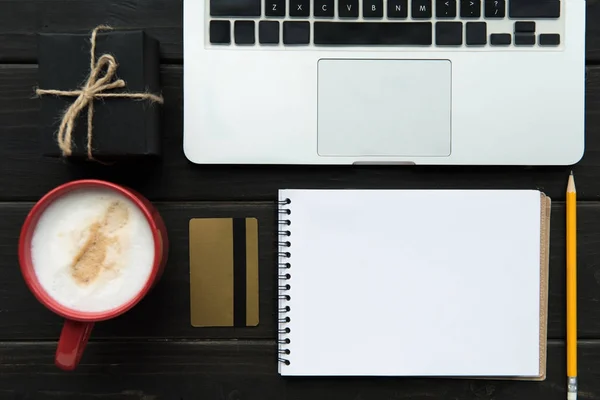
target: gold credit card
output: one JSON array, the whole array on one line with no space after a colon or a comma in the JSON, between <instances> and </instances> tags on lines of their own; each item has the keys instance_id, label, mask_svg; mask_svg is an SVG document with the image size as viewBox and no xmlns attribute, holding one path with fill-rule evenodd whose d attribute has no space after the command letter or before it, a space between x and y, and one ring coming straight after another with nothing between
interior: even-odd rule
<instances>
[{"instance_id":1,"label":"gold credit card","mask_svg":"<svg viewBox=\"0 0 600 400\"><path fill-rule=\"evenodd\" d=\"M258 222L256 218L200 218L190 220L189 228L191 323L193 327L232 327L257 326L259 322L258 240Z\"/></svg>"}]
</instances>

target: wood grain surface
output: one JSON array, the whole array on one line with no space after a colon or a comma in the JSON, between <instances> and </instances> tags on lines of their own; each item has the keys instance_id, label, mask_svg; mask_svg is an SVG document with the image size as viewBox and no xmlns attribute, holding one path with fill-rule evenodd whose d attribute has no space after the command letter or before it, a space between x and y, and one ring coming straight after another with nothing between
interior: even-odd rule
<instances>
[{"instance_id":1,"label":"wood grain surface","mask_svg":"<svg viewBox=\"0 0 600 400\"><path fill-rule=\"evenodd\" d=\"M54 350L52 343L12 342L0 342L0 354L4 355L0 368L0 398L47 400L78 400L84 398L118 400L182 400L258 400L275 399L298 400L312 399L343 400L428 400L434 399L463 400L529 400L534 399L555 400L564 399L566 389L564 355L564 343L556 341L549 342L547 379L542 382L495 381L463 379L389 378L330 378L312 377L280 378L277 373L276 358L276 345L274 341L246 341L242 343L222 341L207 341L172 342L168 341L94 342L90 344L75 378L69 373L58 372L46 356ZM584 367L579 369L580 399L598 399L597 384L600 379L600 350L594 342L582 341L580 345L580 362Z\"/></svg>"},{"instance_id":2,"label":"wood grain surface","mask_svg":"<svg viewBox=\"0 0 600 400\"><path fill-rule=\"evenodd\" d=\"M402 400L406 399L491 400L565 399L566 390L565 365L565 237L564 204L566 180L571 167L412 167L196 166L187 161L182 151L183 77L182 0L0 0L0 400L88 400ZM510 382L487 380L392 378L282 378L277 374L276 336L276 195L280 188L516 188L541 190L553 198L550 261L548 376L544 382ZM36 200L55 186L78 178L98 178L129 185L154 201L165 219L172 245L169 262L162 280L146 299L130 312L114 320L97 324L80 368L74 373L62 373L52 364L62 320L37 303L24 284L17 261L17 243L21 224ZM37 84L36 33L41 32L88 32L96 25L105 23L120 27L143 29L160 41L162 62L161 77L164 97L163 158L157 163L104 166L87 163L76 164L40 157L38 145L39 100L32 95ZM188 222L193 217L257 217L259 221L260 289L260 325L254 328L191 328L189 316ZM587 0L586 152L583 160L574 167L579 197L579 350L580 399L600 400L600 4L600 0ZM323 339L335 347L335 332L323 332Z\"/></svg>"}]
</instances>

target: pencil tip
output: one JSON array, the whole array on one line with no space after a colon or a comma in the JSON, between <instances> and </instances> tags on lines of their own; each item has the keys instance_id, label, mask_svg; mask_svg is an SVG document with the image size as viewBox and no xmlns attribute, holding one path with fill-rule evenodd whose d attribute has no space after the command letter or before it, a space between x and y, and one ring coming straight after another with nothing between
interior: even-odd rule
<instances>
[{"instance_id":1,"label":"pencil tip","mask_svg":"<svg viewBox=\"0 0 600 400\"><path fill-rule=\"evenodd\" d=\"M575 185L573 172L571 170L571 174L569 176L567 186L567 192L575 192Z\"/></svg>"}]
</instances>

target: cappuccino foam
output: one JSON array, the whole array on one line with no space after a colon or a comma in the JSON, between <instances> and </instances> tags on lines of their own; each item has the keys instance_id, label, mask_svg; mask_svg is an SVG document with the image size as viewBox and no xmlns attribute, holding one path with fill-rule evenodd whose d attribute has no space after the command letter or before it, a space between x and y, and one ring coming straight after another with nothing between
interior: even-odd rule
<instances>
[{"instance_id":1,"label":"cappuccino foam","mask_svg":"<svg viewBox=\"0 0 600 400\"><path fill-rule=\"evenodd\" d=\"M145 285L151 273L154 260L154 242L150 226L141 210L126 197L109 189L84 188L68 193L55 200L42 214L33 232L31 253L34 270L41 285L50 296L63 306L82 312L101 312L113 309L128 302L137 295Z\"/></svg>"}]
</instances>

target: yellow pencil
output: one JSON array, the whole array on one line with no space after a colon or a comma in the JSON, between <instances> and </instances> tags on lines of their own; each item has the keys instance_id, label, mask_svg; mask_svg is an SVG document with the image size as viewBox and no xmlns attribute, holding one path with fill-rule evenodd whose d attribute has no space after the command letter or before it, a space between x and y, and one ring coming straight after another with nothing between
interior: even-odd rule
<instances>
[{"instance_id":1,"label":"yellow pencil","mask_svg":"<svg viewBox=\"0 0 600 400\"><path fill-rule=\"evenodd\" d=\"M566 234L567 240L566 247L567 291L567 350L568 400L575 400L577 397L577 281L577 223L576 218L577 214L576 191L573 174L571 171L568 182L566 197L566 224L567 230Z\"/></svg>"}]
</instances>

